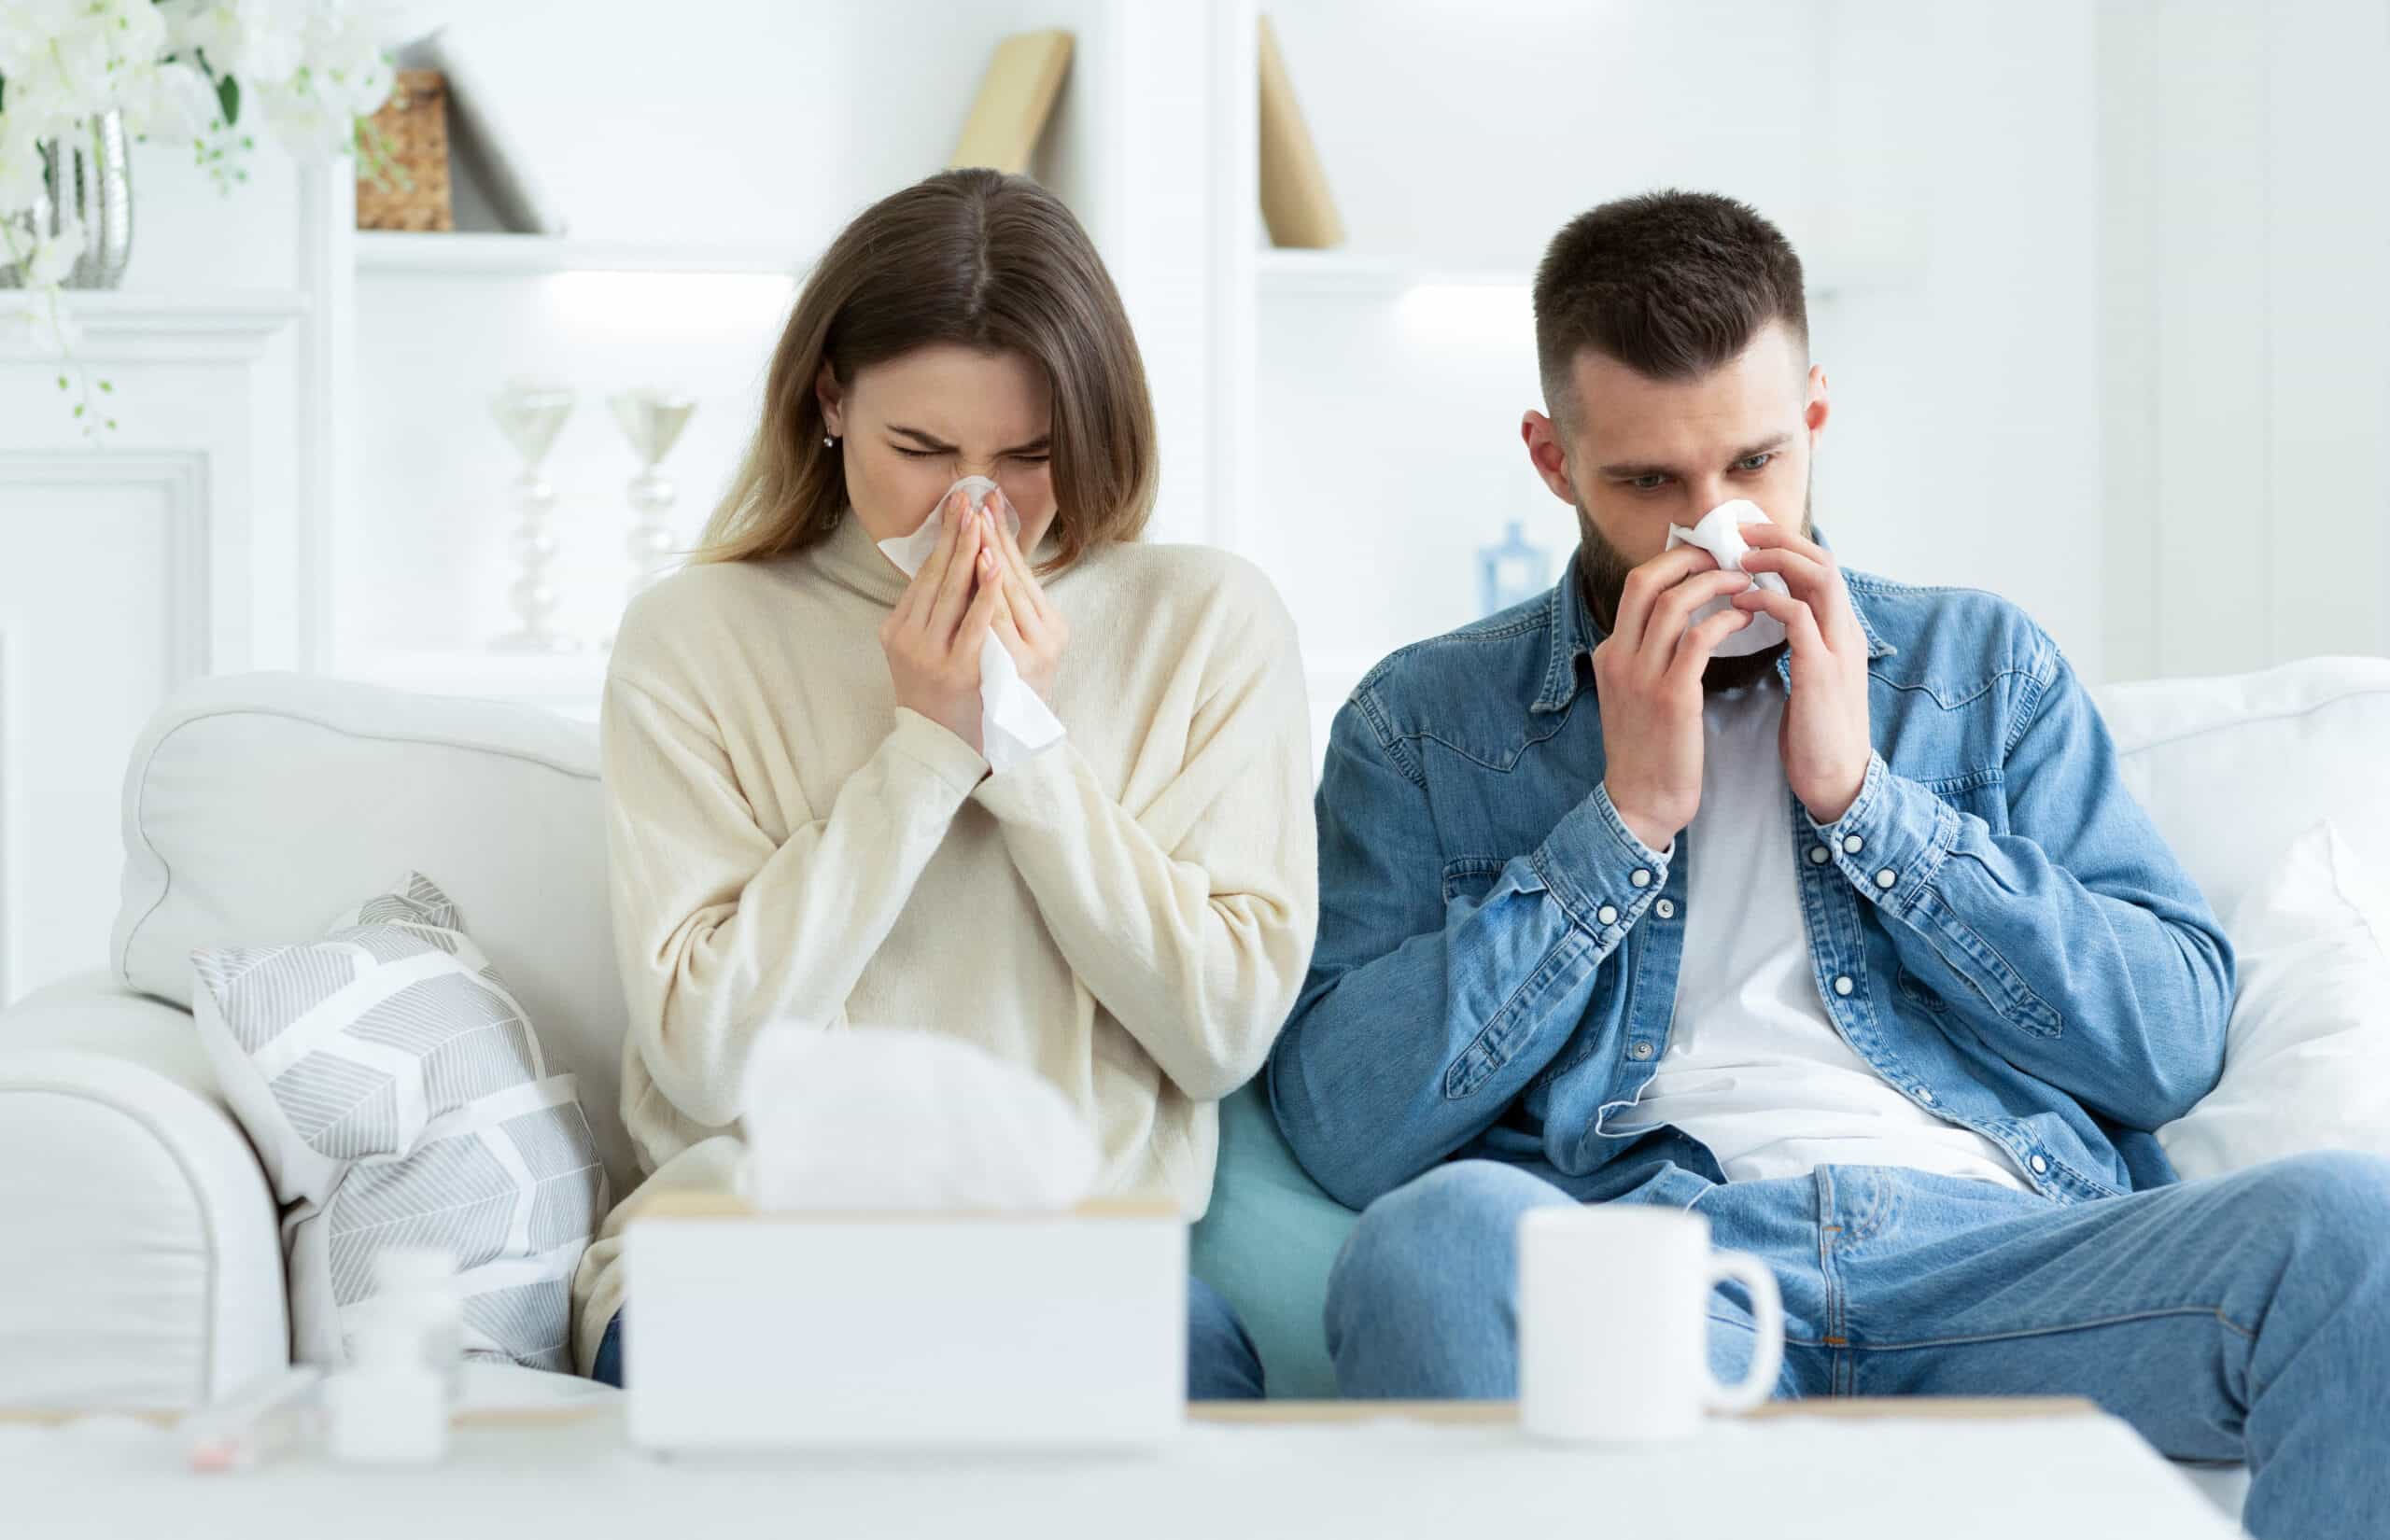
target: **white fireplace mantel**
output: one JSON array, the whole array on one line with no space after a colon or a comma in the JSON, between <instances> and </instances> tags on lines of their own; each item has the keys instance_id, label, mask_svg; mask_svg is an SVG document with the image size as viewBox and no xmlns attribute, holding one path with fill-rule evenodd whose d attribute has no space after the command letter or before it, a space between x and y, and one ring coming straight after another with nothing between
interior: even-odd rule
<instances>
[{"instance_id":1,"label":"white fireplace mantel","mask_svg":"<svg viewBox=\"0 0 2390 1540\"><path fill-rule=\"evenodd\" d=\"M325 588L316 542L302 532L311 411L309 297L290 290L70 291L65 300L79 336L70 360L42 355L26 343L4 313L38 301L0 291L0 1001L71 971L103 965L120 860L118 795L131 747L160 700L182 682L214 672L303 665L311 600ZM89 437L73 413L89 380L92 410L116 417L118 428Z\"/></svg>"}]
</instances>

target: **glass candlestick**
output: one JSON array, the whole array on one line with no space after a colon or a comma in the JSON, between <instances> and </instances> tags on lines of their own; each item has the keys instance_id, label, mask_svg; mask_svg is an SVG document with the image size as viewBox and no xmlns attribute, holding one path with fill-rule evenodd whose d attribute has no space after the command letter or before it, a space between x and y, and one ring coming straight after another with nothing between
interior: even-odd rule
<instances>
[{"instance_id":1,"label":"glass candlestick","mask_svg":"<svg viewBox=\"0 0 2390 1540\"><path fill-rule=\"evenodd\" d=\"M541 465L576 403L570 389L536 381L512 380L491 402L493 419L525 463L513 486L516 523L511 541L517 575L507 595L519 624L491 642L494 651L530 653L569 652L578 649L575 639L557 631L553 622L558 597L549 573L558 544L548 525L556 501L556 492L541 472Z\"/></svg>"},{"instance_id":2,"label":"glass candlestick","mask_svg":"<svg viewBox=\"0 0 2390 1540\"><path fill-rule=\"evenodd\" d=\"M642 463L640 472L629 482L626 495L635 517L626 548L632 567L625 601L633 598L661 574L673 555L674 542L668 516L677 498L677 488L657 468L685 429L696 404L688 396L654 388L621 391L608 398L614 418Z\"/></svg>"}]
</instances>

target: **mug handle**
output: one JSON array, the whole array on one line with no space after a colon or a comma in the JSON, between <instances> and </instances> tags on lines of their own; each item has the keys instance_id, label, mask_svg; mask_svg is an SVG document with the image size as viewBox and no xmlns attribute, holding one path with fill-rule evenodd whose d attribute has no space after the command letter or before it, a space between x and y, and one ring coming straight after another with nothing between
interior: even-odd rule
<instances>
[{"instance_id":1,"label":"mug handle","mask_svg":"<svg viewBox=\"0 0 2390 1540\"><path fill-rule=\"evenodd\" d=\"M1742 1282L1750 1294L1757 1345L1748 1375L1736 1385L1722 1384L1710 1376L1711 1389L1706 1404L1714 1411L1746 1411L1768 1400L1781 1370L1785 1327L1779 1290L1772 1272L1754 1255L1720 1250L1711 1253L1708 1278L1710 1288L1728 1281Z\"/></svg>"}]
</instances>

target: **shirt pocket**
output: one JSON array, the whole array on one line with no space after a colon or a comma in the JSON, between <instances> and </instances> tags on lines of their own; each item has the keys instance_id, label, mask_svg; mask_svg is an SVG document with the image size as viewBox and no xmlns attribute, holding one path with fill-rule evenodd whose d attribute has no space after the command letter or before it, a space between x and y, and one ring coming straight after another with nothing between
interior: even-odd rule
<instances>
[{"instance_id":1,"label":"shirt pocket","mask_svg":"<svg viewBox=\"0 0 2390 1540\"><path fill-rule=\"evenodd\" d=\"M1442 868L1441 885L1442 901L1448 906L1459 898L1474 903L1483 898L1508 865L1507 860L1489 857L1462 857L1446 861Z\"/></svg>"}]
</instances>

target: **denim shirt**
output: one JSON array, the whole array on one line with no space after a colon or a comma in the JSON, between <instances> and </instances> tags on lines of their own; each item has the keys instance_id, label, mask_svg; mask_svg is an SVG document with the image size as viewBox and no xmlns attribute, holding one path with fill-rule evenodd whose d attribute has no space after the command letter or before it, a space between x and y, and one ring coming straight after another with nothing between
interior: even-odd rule
<instances>
[{"instance_id":1,"label":"denim shirt","mask_svg":"<svg viewBox=\"0 0 2390 1540\"><path fill-rule=\"evenodd\" d=\"M1311 973L1267 1069L1273 1110L1299 1160L1330 1194L1356 1209L1453 1156L1518 1163L1588 1202L1724 1180L1709 1151L1675 1128L1616 1132L1668 1046L1680 968L1707 965L1680 953L1691 910L1685 850L1702 836L1699 813L1665 855L1644 847L1610 803L1590 652L1598 641L1572 563L1552 593L1459 631L1398 651L1364 678L1333 722L1318 799L1321 920ZM2072 1204L2173 1180L2151 1131L2185 1113L2218 1078L2234 976L2230 950L2208 905L2121 781L2112 737L2051 639L2013 605L1978 591L1919 588L1845 572L1869 656L1872 754L1859 796L1835 824L1819 825L1788 791L1784 815L1818 995L1836 1032L1880 1077L1922 1110L1988 1138L2046 1197Z\"/></svg>"}]
</instances>

